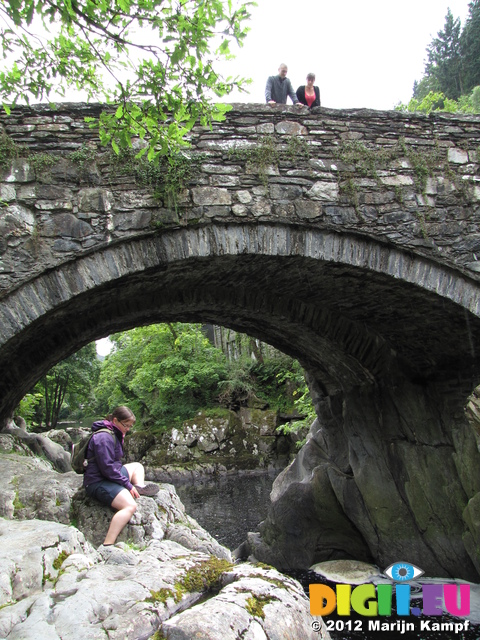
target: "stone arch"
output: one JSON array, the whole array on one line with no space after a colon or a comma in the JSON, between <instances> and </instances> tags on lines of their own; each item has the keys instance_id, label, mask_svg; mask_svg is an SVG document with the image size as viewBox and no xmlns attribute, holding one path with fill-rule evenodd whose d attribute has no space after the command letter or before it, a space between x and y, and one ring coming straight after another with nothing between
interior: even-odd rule
<instances>
[{"instance_id":1,"label":"stone arch","mask_svg":"<svg viewBox=\"0 0 480 640\"><path fill-rule=\"evenodd\" d=\"M462 274L418 256L409 254L360 236L277 225L212 225L208 227L186 228L113 244L84 257L67 263L32 280L5 298L0 311L1 351L8 357L25 342L34 343L45 331L41 328L56 325L53 333L66 339L62 348L58 338L50 338L48 366L85 343L122 327L179 317L207 319L258 335L308 362L309 358L291 335L286 345L279 330L269 325L268 317L282 315L297 328L303 325L313 340L326 343L321 350L322 357L311 362L330 369L332 382L335 375L329 352L336 354L339 379L344 366L339 362L342 357L361 378L369 372L375 376L375 366L368 362L368 350L382 350L385 359L389 350L402 348L405 363L425 378L447 353L452 360L455 353L471 363L470 373L476 369L474 347L480 308L479 285ZM456 340L451 337L450 322L466 326ZM123 315L116 308L115 298L128 304ZM263 309L262 327L254 326L260 305ZM407 301L411 311L398 319ZM439 339L442 335L450 338L439 350ZM22 360L30 356L24 350L16 355ZM78 313L90 319L84 323ZM380 311L377 298L382 297ZM408 349L408 340L415 344Z\"/></svg>"},{"instance_id":2,"label":"stone arch","mask_svg":"<svg viewBox=\"0 0 480 640\"><path fill-rule=\"evenodd\" d=\"M5 419L26 390L53 364L93 339L141 324L170 320L210 321L248 332L299 358L308 369L320 423L304 452L276 487L277 499L265 527L264 539L256 554L281 566L307 566L314 561L350 553L385 565L404 557L436 574L473 578L478 570L475 527L462 519L462 513L480 487L472 473L479 461L471 431L459 412L480 373L480 361L475 349L480 330L480 306L477 283L457 271L364 237L279 224L215 225L181 228L112 244L40 275L5 297L0 314L0 365L10 372L0 382L1 416ZM306 520L291 510L291 487L302 484L302 501L313 509ZM303 535L305 552L296 556L291 552ZM438 493L439 473L451 484ZM335 523L333 537L329 516Z\"/></svg>"}]
</instances>

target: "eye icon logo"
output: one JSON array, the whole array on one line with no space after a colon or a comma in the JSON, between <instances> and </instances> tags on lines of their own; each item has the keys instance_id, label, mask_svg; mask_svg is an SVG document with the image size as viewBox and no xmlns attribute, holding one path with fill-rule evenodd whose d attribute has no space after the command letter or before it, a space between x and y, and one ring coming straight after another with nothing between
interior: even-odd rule
<instances>
[{"instance_id":1,"label":"eye icon logo","mask_svg":"<svg viewBox=\"0 0 480 640\"><path fill-rule=\"evenodd\" d=\"M385 569L384 574L391 579L397 582L406 582L414 579L422 575L423 575L424 571L412 564L404 562L395 562Z\"/></svg>"}]
</instances>

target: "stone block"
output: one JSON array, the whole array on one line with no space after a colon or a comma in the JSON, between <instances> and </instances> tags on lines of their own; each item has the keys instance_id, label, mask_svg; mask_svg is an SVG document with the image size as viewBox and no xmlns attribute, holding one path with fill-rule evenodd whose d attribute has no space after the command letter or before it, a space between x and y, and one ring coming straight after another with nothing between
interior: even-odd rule
<instances>
[{"instance_id":1,"label":"stone block","mask_svg":"<svg viewBox=\"0 0 480 640\"><path fill-rule=\"evenodd\" d=\"M212 186L226 187L233 187L238 186L240 182L240 178L238 176L226 175L214 175L210 177L210 181Z\"/></svg>"},{"instance_id":2,"label":"stone block","mask_svg":"<svg viewBox=\"0 0 480 640\"><path fill-rule=\"evenodd\" d=\"M414 180L410 176L402 175L395 175L393 176L384 176L380 177L381 182L386 185L393 186L410 186L414 184Z\"/></svg>"},{"instance_id":3,"label":"stone block","mask_svg":"<svg viewBox=\"0 0 480 640\"><path fill-rule=\"evenodd\" d=\"M115 209L134 209L154 207L158 207L158 200L156 200L152 193L143 193L136 191L129 190L116 193L115 200ZM110 194L109 200L113 203L113 195Z\"/></svg>"},{"instance_id":4,"label":"stone block","mask_svg":"<svg viewBox=\"0 0 480 640\"><path fill-rule=\"evenodd\" d=\"M31 117L25 117L23 121L24 123L29 124L36 125L52 123L53 121L53 117L51 116L35 116Z\"/></svg>"},{"instance_id":5,"label":"stone block","mask_svg":"<svg viewBox=\"0 0 480 640\"><path fill-rule=\"evenodd\" d=\"M77 197L78 209L83 212L107 212L111 210L115 203L113 195L110 191L100 188L86 188L80 190Z\"/></svg>"},{"instance_id":6,"label":"stone block","mask_svg":"<svg viewBox=\"0 0 480 640\"><path fill-rule=\"evenodd\" d=\"M60 158L57 163L50 167L49 172L52 177L52 181L67 182L79 182L79 170L78 166L69 160L64 158Z\"/></svg>"},{"instance_id":7,"label":"stone block","mask_svg":"<svg viewBox=\"0 0 480 640\"><path fill-rule=\"evenodd\" d=\"M322 171L326 169L328 170L326 166L324 161L320 159L310 159L309 161L309 165L313 167L314 169L318 171Z\"/></svg>"},{"instance_id":8,"label":"stone block","mask_svg":"<svg viewBox=\"0 0 480 640\"><path fill-rule=\"evenodd\" d=\"M68 131L71 129L68 125L64 124L53 123L49 123L47 124L41 124L37 125L37 131L41 131L56 132L54 133Z\"/></svg>"},{"instance_id":9,"label":"stone block","mask_svg":"<svg viewBox=\"0 0 480 640\"><path fill-rule=\"evenodd\" d=\"M340 137L345 140L356 140L360 139L364 137L364 134L360 132L352 131L348 131L343 133L342 134L341 132Z\"/></svg>"},{"instance_id":10,"label":"stone block","mask_svg":"<svg viewBox=\"0 0 480 640\"><path fill-rule=\"evenodd\" d=\"M92 227L84 221L78 220L73 214L67 213L61 213L52 216L46 222L42 230L42 235L49 237L53 237L57 236L65 238L82 239L94 233Z\"/></svg>"},{"instance_id":11,"label":"stone block","mask_svg":"<svg viewBox=\"0 0 480 640\"><path fill-rule=\"evenodd\" d=\"M232 213L233 211L234 215L243 217L248 215L248 210L246 206L242 204L234 204L232 208Z\"/></svg>"},{"instance_id":12,"label":"stone block","mask_svg":"<svg viewBox=\"0 0 480 640\"><path fill-rule=\"evenodd\" d=\"M435 178L429 177L426 182L425 193L428 195L436 195L438 191L437 186L437 182Z\"/></svg>"},{"instance_id":13,"label":"stone block","mask_svg":"<svg viewBox=\"0 0 480 640\"><path fill-rule=\"evenodd\" d=\"M35 180L35 172L26 159L22 158L18 158L13 160L10 170L7 173L5 180L7 182L31 182Z\"/></svg>"},{"instance_id":14,"label":"stone block","mask_svg":"<svg viewBox=\"0 0 480 640\"><path fill-rule=\"evenodd\" d=\"M280 174L278 167L275 165L269 165L260 169L257 165L248 163L246 167L246 174L253 174L257 175L261 173L265 176L279 176Z\"/></svg>"},{"instance_id":15,"label":"stone block","mask_svg":"<svg viewBox=\"0 0 480 640\"><path fill-rule=\"evenodd\" d=\"M247 204L251 202L252 200L252 196L249 191L245 190L240 190L235 193L239 202L243 204Z\"/></svg>"},{"instance_id":16,"label":"stone block","mask_svg":"<svg viewBox=\"0 0 480 640\"><path fill-rule=\"evenodd\" d=\"M68 211L73 211L73 205L72 201L68 200L39 200L41 199L35 201L35 208L40 211L59 211L63 210Z\"/></svg>"},{"instance_id":17,"label":"stone block","mask_svg":"<svg viewBox=\"0 0 480 640\"><path fill-rule=\"evenodd\" d=\"M54 252L63 253L79 252L81 246L78 242L74 242L70 240L58 239L53 244L52 248Z\"/></svg>"},{"instance_id":18,"label":"stone block","mask_svg":"<svg viewBox=\"0 0 480 640\"><path fill-rule=\"evenodd\" d=\"M314 200L318 200L333 201L338 199L339 191L338 185L336 182L318 181L314 185L308 192L308 196Z\"/></svg>"},{"instance_id":19,"label":"stone block","mask_svg":"<svg viewBox=\"0 0 480 640\"><path fill-rule=\"evenodd\" d=\"M113 218L114 227L115 231L125 231L132 230L149 229L152 218L152 211L139 210L141 211L135 211L115 214Z\"/></svg>"},{"instance_id":20,"label":"stone block","mask_svg":"<svg viewBox=\"0 0 480 640\"><path fill-rule=\"evenodd\" d=\"M4 202L10 202L16 199L16 192L15 187L9 184L2 184L0 187L0 200Z\"/></svg>"},{"instance_id":21,"label":"stone block","mask_svg":"<svg viewBox=\"0 0 480 640\"><path fill-rule=\"evenodd\" d=\"M193 201L196 205L228 205L232 203L231 194L226 188L206 187L192 188Z\"/></svg>"},{"instance_id":22,"label":"stone block","mask_svg":"<svg viewBox=\"0 0 480 640\"><path fill-rule=\"evenodd\" d=\"M256 126L257 133L264 134L270 134L274 133L275 129L273 123L263 123Z\"/></svg>"},{"instance_id":23,"label":"stone block","mask_svg":"<svg viewBox=\"0 0 480 640\"><path fill-rule=\"evenodd\" d=\"M20 230L23 230L30 234L33 230L35 225L35 217L31 210L21 205L13 204L5 208L0 208L0 233L3 237L11 233L17 235Z\"/></svg>"},{"instance_id":24,"label":"stone block","mask_svg":"<svg viewBox=\"0 0 480 640\"><path fill-rule=\"evenodd\" d=\"M206 453L214 451L218 449L218 442L213 438L208 437L203 435L199 437L197 445L198 449L203 452Z\"/></svg>"},{"instance_id":25,"label":"stone block","mask_svg":"<svg viewBox=\"0 0 480 640\"><path fill-rule=\"evenodd\" d=\"M292 202L284 201L273 205L273 211L275 216L281 219L286 219L291 220L295 213L294 203Z\"/></svg>"},{"instance_id":26,"label":"stone block","mask_svg":"<svg viewBox=\"0 0 480 640\"><path fill-rule=\"evenodd\" d=\"M295 212L298 217L302 219L314 219L322 216L323 211L322 206L320 202L314 202L306 200L297 200L294 204L295 208Z\"/></svg>"},{"instance_id":27,"label":"stone block","mask_svg":"<svg viewBox=\"0 0 480 640\"><path fill-rule=\"evenodd\" d=\"M307 135L308 131L305 126L293 121L286 120L278 123L275 127L276 132L280 134L293 135Z\"/></svg>"},{"instance_id":28,"label":"stone block","mask_svg":"<svg viewBox=\"0 0 480 640\"><path fill-rule=\"evenodd\" d=\"M302 188L297 186L291 186L285 185L273 184L269 186L270 196L273 200L277 200L283 202L297 199L302 197Z\"/></svg>"},{"instance_id":29,"label":"stone block","mask_svg":"<svg viewBox=\"0 0 480 640\"><path fill-rule=\"evenodd\" d=\"M28 133L32 132L35 128L35 125L31 124L32 125L15 125L7 126L6 129L8 133Z\"/></svg>"},{"instance_id":30,"label":"stone block","mask_svg":"<svg viewBox=\"0 0 480 640\"><path fill-rule=\"evenodd\" d=\"M223 218L228 216L231 212L230 206L224 206L214 205L205 209L204 214L207 218L213 219L218 218Z\"/></svg>"},{"instance_id":31,"label":"stone block","mask_svg":"<svg viewBox=\"0 0 480 640\"><path fill-rule=\"evenodd\" d=\"M454 147L448 149L448 161L457 164L466 164L469 160L467 151Z\"/></svg>"},{"instance_id":32,"label":"stone block","mask_svg":"<svg viewBox=\"0 0 480 640\"><path fill-rule=\"evenodd\" d=\"M219 174L217 173L228 174L235 174L240 172L241 167L237 165L204 164L201 169L206 173L212 173Z\"/></svg>"}]
</instances>

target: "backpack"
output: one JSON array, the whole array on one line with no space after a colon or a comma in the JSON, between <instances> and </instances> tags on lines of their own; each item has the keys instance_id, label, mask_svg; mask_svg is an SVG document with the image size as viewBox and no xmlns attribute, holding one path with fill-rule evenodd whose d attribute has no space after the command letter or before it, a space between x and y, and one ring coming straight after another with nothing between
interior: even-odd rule
<instances>
[{"instance_id":1,"label":"backpack","mask_svg":"<svg viewBox=\"0 0 480 640\"><path fill-rule=\"evenodd\" d=\"M110 433L114 439L115 435L109 428L102 428L89 435L84 437L77 443L72 445L71 460L71 466L73 471L80 474L84 474L87 466L88 466L88 462L94 458L87 459L86 457L87 449L91 439L96 433L105 432Z\"/></svg>"}]
</instances>

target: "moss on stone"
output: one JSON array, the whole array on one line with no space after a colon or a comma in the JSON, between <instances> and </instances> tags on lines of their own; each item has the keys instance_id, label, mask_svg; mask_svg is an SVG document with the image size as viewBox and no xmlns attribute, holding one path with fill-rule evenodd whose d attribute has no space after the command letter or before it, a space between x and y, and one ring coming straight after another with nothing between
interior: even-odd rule
<instances>
[{"instance_id":1,"label":"moss on stone","mask_svg":"<svg viewBox=\"0 0 480 640\"><path fill-rule=\"evenodd\" d=\"M169 598L173 598L177 602L176 594L171 589L167 588L162 588L157 591L150 590L151 596L146 598L145 602L150 602L155 604L159 602L165 604Z\"/></svg>"},{"instance_id":2,"label":"moss on stone","mask_svg":"<svg viewBox=\"0 0 480 640\"><path fill-rule=\"evenodd\" d=\"M50 169L59 162L59 157L45 152L41 152L39 153L31 153L28 157L28 162L35 172L35 176L38 182L45 182L51 179Z\"/></svg>"},{"instance_id":3,"label":"moss on stone","mask_svg":"<svg viewBox=\"0 0 480 640\"><path fill-rule=\"evenodd\" d=\"M233 564L225 560L211 556L209 560L199 562L189 569L183 577L174 585L178 595L188 592L217 591L222 587L220 579L223 574L232 569Z\"/></svg>"},{"instance_id":4,"label":"moss on stone","mask_svg":"<svg viewBox=\"0 0 480 640\"><path fill-rule=\"evenodd\" d=\"M252 595L251 597L247 598L245 607L250 615L263 619L265 618L264 608L266 604L275 600L279 600L275 596L259 595Z\"/></svg>"},{"instance_id":5,"label":"moss on stone","mask_svg":"<svg viewBox=\"0 0 480 640\"><path fill-rule=\"evenodd\" d=\"M69 557L69 553L63 550L53 562L52 565L54 569L58 571L62 566L67 557Z\"/></svg>"},{"instance_id":6,"label":"moss on stone","mask_svg":"<svg viewBox=\"0 0 480 640\"><path fill-rule=\"evenodd\" d=\"M0 167L7 168L11 163L14 159L18 157L21 149L14 141L11 137L6 134L3 131L0 135Z\"/></svg>"},{"instance_id":7,"label":"moss on stone","mask_svg":"<svg viewBox=\"0 0 480 640\"><path fill-rule=\"evenodd\" d=\"M13 501L14 513L14 518L15 516L17 511L18 511L25 508L25 506L21 501L18 494L18 491L16 491L15 494Z\"/></svg>"}]
</instances>

